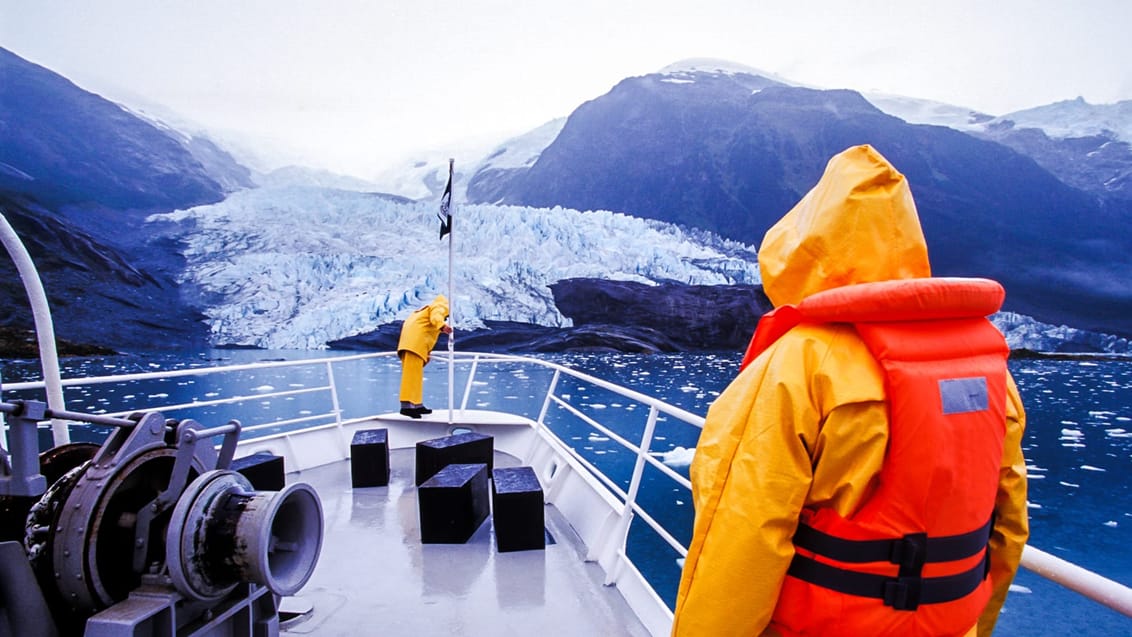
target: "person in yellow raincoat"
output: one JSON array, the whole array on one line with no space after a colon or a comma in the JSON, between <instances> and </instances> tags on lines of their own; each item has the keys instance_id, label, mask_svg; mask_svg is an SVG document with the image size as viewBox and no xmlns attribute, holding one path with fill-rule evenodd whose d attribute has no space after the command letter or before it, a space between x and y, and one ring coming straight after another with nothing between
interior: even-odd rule
<instances>
[{"instance_id":1,"label":"person in yellow raincoat","mask_svg":"<svg viewBox=\"0 0 1132 637\"><path fill-rule=\"evenodd\" d=\"M423 405L423 369L430 359L430 354L441 333L450 334L453 330L446 322L449 315L449 303L443 295L437 295L432 302L413 312L403 323L397 349L402 368L400 391L400 413L415 419L433 412Z\"/></svg>"},{"instance_id":2,"label":"person in yellow raincoat","mask_svg":"<svg viewBox=\"0 0 1132 637\"><path fill-rule=\"evenodd\" d=\"M890 414L884 372L851 324L806 324L790 329L755 357L710 407L690 470L696 518L677 597L672 635L679 637L713 637L794 634L775 619L795 552L794 538L801 515L819 510L851 517L877 488L890 440ZM815 294L865 283L931 277L926 245L906 179L873 148L859 145L833 157L818 184L766 234L758 254L764 290L776 308L799 303ZM957 635L990 635L1028 538L1025 465L1021 449L1025 413L1016 387L1008 372L1005 376L1004 428L1000 423L1001 459L991 457L990 477L999 476L987 506L995 510L989 540L989 602ZM847 634L846 629L828 625L805 634ZM812 603L804 607L817 614L825 610Z\"/></svg>"}]
</instances>

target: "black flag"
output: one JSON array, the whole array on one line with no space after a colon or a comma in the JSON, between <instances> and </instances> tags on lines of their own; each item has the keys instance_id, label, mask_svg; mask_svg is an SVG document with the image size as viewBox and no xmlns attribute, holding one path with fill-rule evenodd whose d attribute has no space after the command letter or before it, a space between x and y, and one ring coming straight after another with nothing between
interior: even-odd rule
<instances>
[{"instance_id":1,"label":"black flag","mask_svg":"<svg viewBox=\"0 0 1132 637\"><path fill-rule=\"evenodd\" d=\"M449 174L448 180L440 205L440 211L437 215L441 222L439 238L443 239L445 235L451 232L452 226L452 216L450 210L451 202L452 186L453 166L454 160L450 159Z\"/></svg>"}]
</instances>

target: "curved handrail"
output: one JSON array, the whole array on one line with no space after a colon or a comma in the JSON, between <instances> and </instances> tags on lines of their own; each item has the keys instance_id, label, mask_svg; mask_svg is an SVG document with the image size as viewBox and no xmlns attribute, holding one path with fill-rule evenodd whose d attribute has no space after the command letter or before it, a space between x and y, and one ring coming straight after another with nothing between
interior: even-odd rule
<instances>
[{"instance_id":1,"label":"curved handrail","mask_svg":"<svg viewBox=\"0 0 1132 637\"><path fill-rule=\"evenodd\" d=\"M0 207L0 239L15 264L29 299L33 315L44 381L47 392L47 402L49 409L64 410L65 406L60 379L60 371L53 324L47 298L37 270L24 244L6 218L6 210ZM56 444L69 442L67 425L62 420L54 419L52 426Z\"/></svg>"},{"instance_id":2,"label":"curved handrail","mask_svg":"<svg viewBox=\"0 0 1132 637\"><path fill-rule=\"evenodd\" d=\"M1119 583L1027 544L1024 548L1021 560L1021 566L1037 574L1132 618L1132 589Z\"/></svg>"}]
</instances>

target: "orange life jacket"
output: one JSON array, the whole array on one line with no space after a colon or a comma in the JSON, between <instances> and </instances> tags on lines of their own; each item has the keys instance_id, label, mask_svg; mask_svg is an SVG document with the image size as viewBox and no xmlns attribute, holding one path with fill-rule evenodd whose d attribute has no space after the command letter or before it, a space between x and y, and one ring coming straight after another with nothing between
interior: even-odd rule
<instances>
[{"instance_id":1,"label":"orange life jacket","mask_svg":"<svg viewBox=\"0 0 1132 637\"><path fill-rule=\"evenodd\" d=\"M1009 351L1001 334L985 317L1001 307L1002 286L988 280L930 278L852 285L811 296L795 307L783 306L761 320L744 365L797 323L851 323L882 367L889 410L889 440L881 473L857 510L845 518L830 508L803 508L794 540L795 554L770 625L785 635L962 635L974 626L991 594L987 551L1005 435L1006 359Z\"/></svg>"}]
</instances>

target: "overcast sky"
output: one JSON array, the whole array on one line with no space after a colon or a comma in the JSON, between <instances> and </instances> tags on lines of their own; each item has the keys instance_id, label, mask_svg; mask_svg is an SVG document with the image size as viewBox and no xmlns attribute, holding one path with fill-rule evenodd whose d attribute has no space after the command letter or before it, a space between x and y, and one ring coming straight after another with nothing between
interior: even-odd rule
<instances>
[{"instance_id":1,"label":"overcast sky","mask_svg":"<svg viewBox=\"0 0 1132 637\"><path fill-rule=\"evenodd\" d=\"M772 0L625 1L609 0L306 0L0 0L0 45L110 99L154 113L163 108L224 138L250 139L271 161L293 161L368 178L402 159L446 157L457 153L465 141L500 141L554 119L607 92L621 79L653 72L685 58L716 58L754 67L816 87L880 91L947 102L997 115L1080 96L1095 104L1132 99L1132 1L1128 0Z\"/></svg>"}]
</instances>

